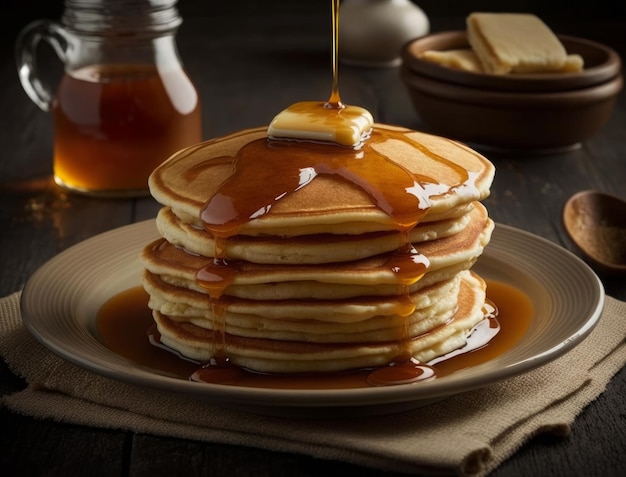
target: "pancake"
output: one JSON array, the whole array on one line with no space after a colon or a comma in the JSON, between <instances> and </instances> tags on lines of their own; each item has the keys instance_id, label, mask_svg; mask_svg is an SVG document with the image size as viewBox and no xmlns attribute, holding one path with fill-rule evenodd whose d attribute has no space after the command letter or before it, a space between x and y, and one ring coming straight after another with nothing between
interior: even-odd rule
<instances>
[{"instance_id":1,"label":"pancake","mask_svg":"<svg viewBox=\"0 0 626 477\"><path fill-rule=\"evenodd\" d=\"M402 318L403 300L395 296L382 298L375 296L362 296L350 298L321 301L295 299L287 300L252 300L232 297L224 302L226 320L231 314L244 315L254 315L271 319L307 322L312 320L316 322L345 323L362 322L376 316L398 316ZM193 317L193 319L214 319L210 296L205 293L173 285L146 270L143 277L143 283L150 296L150 307L166 315L185 317ZM427 308L447 295L454 294L454 288L458 283L458 273L452 279L439 281L435 284L421 289L419 293L410 293L409 297L416 310Z\"/></svg>"},{"instance_id":2,"label":"pancake","mask_svg":"<svg viewBox=\"0 0 626 477\"><path fill-rule=\"evenodd\" d=\"M350 261L395 250L400 246L401 238L397 231L382 231L357 234L321 234L290 236L248 236L240 235L230 238L225 245L224 257L236 260L242 260L256 263L279 264L299 264ZM158 213L156 223L160 234L170 243L183 247L190 252L209 257L216 256L216 239L200 227L186 223L175 215L170 207L164 207ZM410 233L409 240L413 243L423 242L453 235L463 230L470 220L470 215L475 205L471 203L464 206L459 212L461 216L417 225Z\"/></svg>"},{"instance_id":3,"label":"pancake","mask_svg":"<svg viewBox=\"0 0 626 477\"><path fill-rule=\"evenodd\" d=\"M310 172L310 167L301 167L301 156L310 161L310 156L318 154L314 161L333 161L365 167L360 157L367 156L367 167L376 168L365 179L375 178L381 182L375 185L377 189L395 190L403 185L392 182L412 174L408 187L414 187L415 202L406 205L411 209L420 209L426 212L419 222L439 221L458 214L458 208L487 196L495 169L488 160L468 147L455 141L398 127L376 124L371 137L361 150L328 145L302 143L300 148L278 147L266 138L266 128L251 129L192 146L173 155L152 173L149 180L150 192L159 203L169 207L183 222L203 227L200 217L208 199L215 197L225 200L224 207L232 205L227 201L258 193L270 185L275 177L295 176L296 186L280 199L270 203L255 204L251 214L263 207L271 207L271 211L254 218L246 217L235 235L252 235L291 236L330 233L355 235L375 231L397 231L396 219L376 205L366 185L354 186L358 181L347 180L337 172L317 172L305 187L296 188L304 172ZM237 197L227 197L218 193L226 184L237 188ZM258 164L257 155L276 156L278 164ZM258 166L258 170L251 167L248 173L245 166Z\"/></svg>"},{"instance_id":4,"label":"pancake","mask_svg":"<svg viewBox=\"0 0 626 477\"><path fill-rule=\"evenodd\" d=\"M318 143L267 139L266 128L250 129L193 146L175 154L152 173L149 182L151 193L163 206L155 220L161 237L142 250L143 283L163 345L201 364L222 360L254 371L275 373L332 372L381 366L409 358L424 363L463 346L475 325L485 318L485 283L470 270L489 242L494 225L481 201L488 196L494 173L493 165L483 156L458 142L398 127L376 124L368 140L357 148Z\"/></svg>"}]
</instances>

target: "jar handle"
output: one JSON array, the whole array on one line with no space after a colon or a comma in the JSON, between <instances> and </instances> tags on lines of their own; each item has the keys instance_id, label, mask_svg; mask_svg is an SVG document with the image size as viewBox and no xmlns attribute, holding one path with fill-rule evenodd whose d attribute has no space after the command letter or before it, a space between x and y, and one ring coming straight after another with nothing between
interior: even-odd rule
<instances>
[{"instance_id":1,"label":"jar handle","mask_svg":"<svg viewBox=\"0 0 626 477\"><path fill-rule=\"evenodd\" d=\"M53 96L49 87L42 83L39 75L37 57L37 50L39 43L43 40L49 43L61 61L65 63L67 55L68 37L66 30L62 25L56 22L44 19L35 21L27 25L17 37L15 50L18 73L22 87L33 102L44 111L49 111L51 106Z\"/></svg>"}]
</instances>

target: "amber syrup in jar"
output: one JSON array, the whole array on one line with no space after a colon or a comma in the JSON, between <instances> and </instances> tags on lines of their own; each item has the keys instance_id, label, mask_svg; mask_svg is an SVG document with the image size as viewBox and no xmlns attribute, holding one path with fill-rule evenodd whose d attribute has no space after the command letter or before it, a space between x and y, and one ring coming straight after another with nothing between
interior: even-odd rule
<instances>
[{"instance_id":1,"label":"amber syrup in jar","mask_svg":"<svg viewBox=\"0 0 626 477\"><path fill-rule=\"evenodd\" d=\"M177 50L175 36L182 19L176 7L177 0L160 0L156 2L141 0L65 0L62 21L39 20L30 24L21 31L15 46L20 82L31 100L44 111L52 112L55 132L53 169L56 183L69 190L84 194L109 197L128 197L148 194L148 176L155 167L177 150L201 141L202 137L200 100L196 89L185 70ZM40 77L38 47L41 42L48 43L64 65L64 74L54 94Z\"/></svg>"},{"instance_id":2,"label":"amber syrup in jar","mask_svg":"<svg viewBox=\"0 0 626 477\"><path fill-rule=\"evenodd\" d=\"M201 115L199 98L195 88L182 68L160 71L155 65L95 65L66 73L60 83L52 108L55 126L54 153L54 173L56 182L70 189L95 193L115 193L135 195L147 190L147 179L152 170L176 151L201 140Z\"/></svg>"}]
</instances>

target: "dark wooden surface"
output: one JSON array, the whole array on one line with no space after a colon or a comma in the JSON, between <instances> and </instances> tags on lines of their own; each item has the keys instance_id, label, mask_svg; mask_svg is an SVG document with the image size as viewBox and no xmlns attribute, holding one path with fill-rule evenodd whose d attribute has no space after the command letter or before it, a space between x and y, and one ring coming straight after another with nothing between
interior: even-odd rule
<instances>
[{"instance_id":1,"label":"dark wooden surface","mask_svg":"<svg viewBox=\"0 0 626 477\"><path fill-rule=\"evenodd\" d=\"M274 114L293 101L327 98L330 92L330 1L200 2L181 0L180 9L185 21L178 35L179 51L202 96L205 138L225 134L241 128L266 124ZM62 9L59 1L7 2L0 6L4 28L0 40L0 297L18 290L38 267L62 250L96 234L126 224L154 217L159 206L150 198L135 200L99 200L65 194L50 185L52 128L50 117L31 104L17 82L12 50L15 33L29 20L41 17L58 18ZM336 462L319 461L305 456L75 426L16 415L2 408L0 414L0 472L4 475L118 475L311 476L318 475L379 476L385 473ZM594 188L626 197L626 93L621 93L610 123L579 149L567 153L537 157L509 157L488 154L497 167L497 176L487 206L495 221L524 229L572 249L561 223L561 211L566 198L580 189ZM607 390L578 417L569 438L536 437L494 472L493 476L562 475L620 475L626 466L626 368L611 381ZM555 30L607 43L624 55L626 51L626 8L613 2L596 2L589 12L589 2L572 1L564 13L545 2L449 1L425 0L419 3L430 17L433 31L464 27L464 17L473 10L493 10L532 11L547 19ZM340 67L340 90L345 102L370 108L378 121L426 129L410 105L396 70ZM25 384L1 362L0 367L0 394L20 390ZM626 301L626 280L602 278L608 294Z\"/></svg>"}]
</instances>

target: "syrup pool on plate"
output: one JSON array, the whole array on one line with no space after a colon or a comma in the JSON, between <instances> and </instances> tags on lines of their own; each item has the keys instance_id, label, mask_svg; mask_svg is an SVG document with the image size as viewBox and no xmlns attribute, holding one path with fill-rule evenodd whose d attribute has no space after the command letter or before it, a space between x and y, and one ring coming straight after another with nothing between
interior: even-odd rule
<instances>
[{"instance_id":1,"label":"syrup pool on plate","mask_svg":"<svg viewBox=\"0 0 626 477\"><path fill-rule=\"evenodd\" d=\"M151 312L147 305L148 297L142 287L135 287L115 295L102 306L97 317L97 328L102 342L112 351L128 359L134 366L162 375L187 380L195 373L204 373L202 365L184 358L158 343L158 334L154 329ZM428 373L433 372L427 379L441 379L463 369L485 363L515 347L522 339L534 316L534 306L524 292L504 282L487 280L487 297L497 310L497 318L488 318L474 331L466 347L432 364L419 364ZM368 382L372 369L347 372L318 375L292 375L262 374L239 369L234 380L231 372L224 373L215 380L217 384L276 389L334 389L365 388L389 383ZM391 378L397 382L390 384L404 384L402 368L397 368L397 376ZM489 338L484 335L494 331L495 326L499 331ZM419 385L418 378L415 383Z\"/></svg>"}]
</instances>

